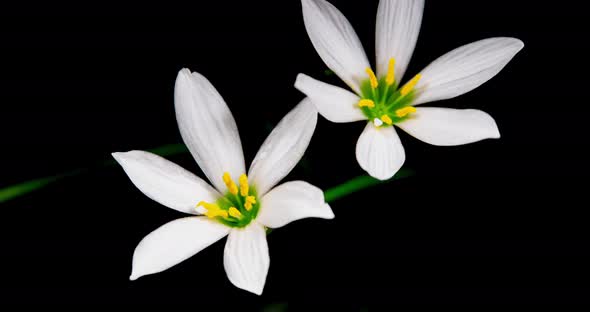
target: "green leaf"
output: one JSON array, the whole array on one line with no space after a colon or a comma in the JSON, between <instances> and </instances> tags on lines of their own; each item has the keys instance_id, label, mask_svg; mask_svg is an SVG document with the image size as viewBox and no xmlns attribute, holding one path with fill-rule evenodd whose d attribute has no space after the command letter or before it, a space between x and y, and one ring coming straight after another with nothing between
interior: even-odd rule
<instances>
[{"instance_id":1,"label":"green leaf","mask_svg":"<svg viewBox=\"0 0 590 312\"><path fill-rule=\"evenodd\" d=\"M49 177L41 178L29 181L24 182L14 185L0 189L0 203L5 202L10 200L27 194L42 188L50 184L60 180L67 177L79 174L86 170L78 170L59 175Z\"/></svg>"},{"instance_id":2,"label":"green leaf","mask_svg":"<svg viewBox=\"0 0 590 312\"><path fill-rule=\"evenodd\" d=\"M88 169L78 169L66 173L48 177L40 178L13 185L0 189L0 203L2 203L17 198L43 188L49 185L68 177L75 176L88 171ZM161 156L171 156L188 152L187 147L183 144L169 144L152 149L148 151ZM99 168L113 166L117 162L111 159L104 162L98 166Z\"/></svg>"}]
</instances>

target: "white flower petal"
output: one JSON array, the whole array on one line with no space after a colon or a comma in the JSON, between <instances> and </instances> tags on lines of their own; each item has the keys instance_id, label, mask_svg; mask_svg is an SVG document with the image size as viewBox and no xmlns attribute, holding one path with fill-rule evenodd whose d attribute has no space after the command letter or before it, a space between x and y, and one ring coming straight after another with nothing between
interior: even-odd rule
<instances>
[{"instance_id":1,"label":"white flower petal","mask_svg":"<svg viewBox=\"0 0 590 312\"><path fill-rule=\"evenodd\" d=\"M113 153L112 155L123 168L135 186L147 196L161 204L170 208L186 213L193 214L197 214L195 207L200 201L215 202L221 195L204 181L181 167L157 155L143 151L131 151L124 153Z\"/></svg>"},{"instance_id":2,"label":"white flower petal","mask_svg":"<svg viewBox=\"0 0 590 312\"><path fill-rule=\"evenodd\" d=\"M493 118L485 112L479 110L467 109L462 110L446 108L424 107L419 107L410 119L409 119L397 125L409 134L422 141L433 145L442 146L453 146L471 143L490 138L500 138L500 134L497 126Z\"/></svg>"},{"instance_id":3,"label":"white flower petal","mask_svg":"<svg viewBox=\"0 0 590 312\"><path fill-rule=\"evenodd\" d=\"M197 73L191 73L188 69L184 69L179 72L176 82L175 91L175 98L176 116L182 137L196 161L211 182L220 192L225 193L227 189L222 179L223 173L228 171L234 179L245 172L244 158L238 131L234 118L221 96L206 78Z\"/></svg>"},{"instance_id":4,"label":"white flower petal","mask_svg":"<svg viewBox=\"0 0 590 312\"><path fill-rule=\"evenodd\" d=\"M359 96L349 91L320 81L303 74L298 74L295 87L309 97L321 115L330 121L340 123L358 121L367 119L358 106Z\"/></svg>"},{"instance_id":5,"label":"white flower petal","mask_svg":"<svg viewBox=\"0 0 590 312\"><path fill-rule=\"evenodd\" d=\"M230 228L211 220L206 217L188 217L172 221L162 226L149 234L139 243L134 252L132 273L129 279L134 280L145 275L161 272L187 259L227 235L230 230Z\"/></svg>"},{"instance_id":6,"label":"white flower petal","mask_svg":"<svg viewBox=\"0 0 590 312\"><path fill-rule=\"evenodd\" d=\"M236 287L261 295L263 290L270 263L270 260L265 230L262 225L254 222L242 229L236 228L230 232L225 246L224 257L224 268L229 279Z\"/></svg>"},{"instance_id":7,"label":"white flower petal","mask_svg":"<svg viewBox=\"0 0 590 312\"><path fill-rule=\"evenodd\" d=\"M331 4L324 0L302 0L303 13L305 26L308 34L315 49L326 65L335 73L358 94L360 91L360 82L369 78L365 74L366 68L370 67L369 63L361 43L353 28L340 11Z\"/></svg>"},{"instance_id":8,"label":"white flower petal","mask_svg":"<svg viewBox=\"0 0 590 312\"><path fill-rule=\"evenodd\" d=\"M449 99L466 93L478 87L499 73L524 46L523 42L517 39L501 37L503 38L492 38L479 41L463 46L444 55L433 62L421 72L422 76L416 87L417 96L413 105L440 100Z\"/></svg>"},{"instance_id":9,"label":"white flower petal","mask_svg":"<svg viewBox=\"0 0 590 312\"><path fill-rule=\"evenodd\" d=\"M333 219L334 215L330 207L324 200L324 194L322 190L304 181L293 181L279 185L264 196L261 200L261 209L257 218L257 221L266 226L272 228L279 228L289 223L300 219L313 217L327 219Z\"/></svg>"},{"instance_id":10,"label":"white flower petal","mask_svg":"<svg viewBox=\"0 0 590 312\"><path fill-rule=\"evenodd\" d=\"M377 71L379 77L384 77L387 73L390 59L395 57L395 76L398 83L402 80L404 74L411 59L417 40L421 26L424 7L424 0L381 0L379 6L377 17L376 30L376 49Z\"/></svg>"},{"instance_id":11,"label":"white flower petal","mask_svg":"<svg viewBox=\"0 0 590 312\"><path fill-rule=\"evenodd\" d=\"M300 160L308 146L315 129L317 121L317 111L314 106L308 98L306 98L284 117L274 129L262 145L251 165L248 175L251 183L255 185L259 197L262 196L290 172Z\"/></svg>"},{"instance_id":12,"label":"white flower petal","mask_svg":"<svg viewBox=\"0 0 590 312\"><path fill-rule=\"evenodd\" d=\"M360 137L357 143L356 150L356 157L359 165L373 177L380 180L386 180L394 176L397 171L401 168L405 160L405 152L400 140L393 126L381 128L376 128L372 123L368 123Z\"/></svg>"}]
</instances>

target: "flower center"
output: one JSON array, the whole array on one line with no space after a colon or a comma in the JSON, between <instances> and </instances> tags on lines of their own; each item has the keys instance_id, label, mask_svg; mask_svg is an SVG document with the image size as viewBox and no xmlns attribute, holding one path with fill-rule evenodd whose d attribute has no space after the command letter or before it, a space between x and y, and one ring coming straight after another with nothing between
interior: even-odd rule
<instances>
[{"instance_id":1,"label":"flower center","mask_svg":"<svg viewBox=\"0 0 590 312\"><path fill-rule=\"evenodd\" d=\"M395 73L394 68L395 64L395 60L391 58L389 64L387 76L378 79L371 68L366 69L369 79L364 81L361 85L361 90L362 98L359 102L358 105L368 119L374 122L375 126L380 127L390 126L403 121L410 117L416 110L411 104L414 99L414 88L421 78L420 74L417 75L399 89L395 81Z\"/></svg>"},{"instance_id":2,"label":"flower center","mask_svg":"<svg viewBox=\"0 0 590 312\"><path fill-rule=\"evenodd\" d=\"M260 204L257 197L257 193L254 187L248 184L248 177L243 173L239 178L239 187L232 179L229 173L225 172L223 176L223 180L229 190L227 194L218 199L215 203L209 203L202 201L198 203L197 207L203 207L206 211L204 215L223 224L232 227L241 228L247 226L250 222L256 218L260 208Z\"/></svg>"}]
</instances>

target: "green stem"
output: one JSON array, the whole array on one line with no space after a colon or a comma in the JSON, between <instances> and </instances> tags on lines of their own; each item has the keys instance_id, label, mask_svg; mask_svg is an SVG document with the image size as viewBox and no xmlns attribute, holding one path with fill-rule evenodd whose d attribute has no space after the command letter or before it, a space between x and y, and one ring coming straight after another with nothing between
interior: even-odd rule
<instances>
[{"instance_id":1,"label":"green stem","mask_svg":"<svg viewBox=\"0 0 590 312\"><path fill-rule=\"evenodd\" d=\"M380 184L404 178L413 175L413 170L402 168L396 175L390 179L385 181L378 180L369 176L364 175L352 179L348 181L336 186L326 190L324 193L325 201L327 202L331 202L351 194L370 187Z\"/></svg>"}]
</instances>

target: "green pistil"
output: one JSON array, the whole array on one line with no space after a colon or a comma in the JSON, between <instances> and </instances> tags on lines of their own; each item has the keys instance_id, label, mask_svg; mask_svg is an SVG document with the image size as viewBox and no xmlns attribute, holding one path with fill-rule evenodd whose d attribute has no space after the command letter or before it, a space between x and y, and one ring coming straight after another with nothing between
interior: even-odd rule
<instances>
[{"instance_id":1,"label":"green pistil","mask_svg":"<svg viewBox=\"0 0 590 312\"><path fill-rule=\"evenodd\" d=\"M394 124L399 123L411 117L408 115L401 117L397 116L396 112L400 109L411 105L414 99L414 90L404 96L401 95L401 88L397 84L387 85L384 77L379 80L379 84L376 89L372 89L369 78L361 84L361 92L363 99L368 99L373 101L376 106L372 108L366 107L361 107L362 111L369 121L373 121L376 117L380 119L384 114L390 117ZM389 126L384 123L382 127Z\"/></svg>"}]
</instances>

